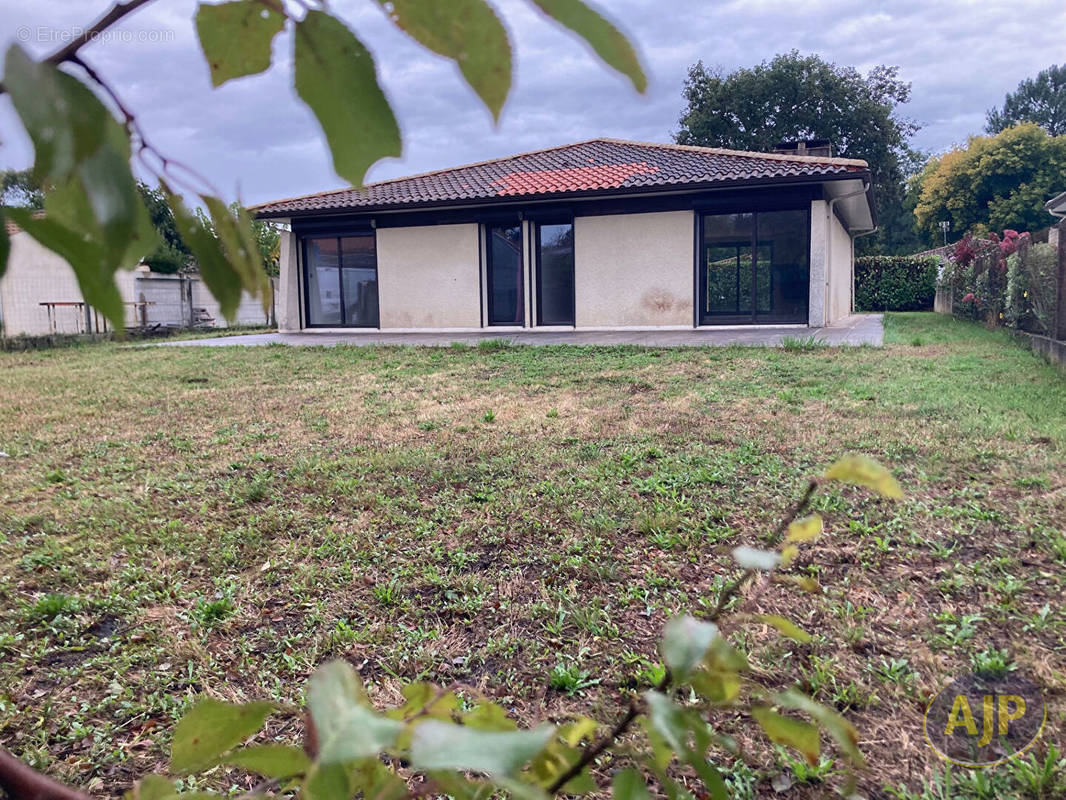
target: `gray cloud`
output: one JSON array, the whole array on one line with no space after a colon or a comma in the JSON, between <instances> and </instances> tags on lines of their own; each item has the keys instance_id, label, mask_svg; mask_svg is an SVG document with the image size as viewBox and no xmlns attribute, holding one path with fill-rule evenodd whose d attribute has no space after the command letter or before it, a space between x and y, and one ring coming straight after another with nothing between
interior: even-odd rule
<instances>
[{"instance_id":1,"label":"gray cloud","mask_svg":"<svg viewBox=\"0 0 1066 800\"><path fill-rule=\"evenodd\" d=\"M971 1L864 0L736 0L732 2L620 0L600 4L638 43L652 79L646 96L636 96L625 79L605 70L583 44L523 0L496 0L511 33L516 63L515 86L497 126L450 62L427 52L391 26L371 0L335 0L333 6L371 47L405 134L405 157L378 163L369 178L388 178L598 136L667 141L677 126L685 70L698 59L726 70L763 61L793 48L865 70L882 63L899 65L902 76L913 84L913 97L902 113L924 126L913 141L917 147L938 152L982 130L985 110L998 103L1020 80L1053 63L1066 62L1066 7L1058 0ZM272 71L212 90L192 25L195 0L158 0L125 20L119 31L126 39L95 43L84 51L87 59L117 86L158 149L197 167L226 195L251 203L341 186L314 118L291 91L291 41L279 36ZM64 31L87 22L106 5L91 9L61 0L0 0L3 45L30 34L26 45L34 54L51 51ZM0 100L0 166L28 165L33 154L6 98Z\"/></svg>"}]
</instances>

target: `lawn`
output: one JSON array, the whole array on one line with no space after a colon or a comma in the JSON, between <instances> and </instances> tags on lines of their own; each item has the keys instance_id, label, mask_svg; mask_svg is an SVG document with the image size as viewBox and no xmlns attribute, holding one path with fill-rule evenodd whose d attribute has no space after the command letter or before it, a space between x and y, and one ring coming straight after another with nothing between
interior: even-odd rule
<instances>
[{"instance_id":1,"label":"lawn","mask_svg":"<svg viewBox=\"0 0 1066 800\"><path fill-rule=\"evenodd\" d=\"M961 672L996 664L1034 675L1046 689L1050 716L1036 754L1066 749L1066 380L1007 336L935 315L889 316L886 348L686 349L596 348L133 348L107 344L0 355L0 742L41 770L101 795L120 793L140 774L164 765L172 724L201 692L224 699L274 698L295 703L314 666L343 656L359 669L377 703L396 703L404 681L458 682L491 695L526 723L579 710L610 723L631 691L656 674L658 633L667 617L712 607L723 583L735 574L728 551L738 543L759 546L811 476L848 451L870 454L891 468L909 496L895 505L859 490L828 490L816 498L828 533L791 568L821 581L825 594L802 597L776 586L759 598L761 610L787 615L817 636L802 646L755 629L738 639L764 683L798 684L854 721L871 766L859 779L868 797L886 797L942 777L943 765L922 739L921 717L929 697ZM787 755L752 741L749 760L722 760L737 797L822 797L839 778L837 757L782 796L773 793L769 779L790 769ZM1026 769L1005 767L955 788L953 798L1025 796ZM726 729L747 730L741 720L725 715ZM219 785L248 786L236 771Z\"/></svg>"}]
</instances>

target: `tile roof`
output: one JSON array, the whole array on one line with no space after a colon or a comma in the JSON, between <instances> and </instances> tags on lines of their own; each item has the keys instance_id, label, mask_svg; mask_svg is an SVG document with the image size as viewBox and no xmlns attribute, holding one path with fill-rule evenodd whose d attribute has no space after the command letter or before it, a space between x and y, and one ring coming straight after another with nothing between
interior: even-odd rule
<instances>
[{"instance_id":1,"label":"tile roof","mask_svg":"<svg viewBox=\"0 0 1066 800\"><path fill-rule=\"evenodd\" d=\"M818 178L868 172L865 161L851 159L759 153L667 144L647 143L601 138L412 176L367 184L361 189L349 188L261 204L251 210L264 217L348 210L406 207L511 198L519 196L547 196L574 193L613 194L662 187L786 179Z\"/></svg>"}]
</instances>

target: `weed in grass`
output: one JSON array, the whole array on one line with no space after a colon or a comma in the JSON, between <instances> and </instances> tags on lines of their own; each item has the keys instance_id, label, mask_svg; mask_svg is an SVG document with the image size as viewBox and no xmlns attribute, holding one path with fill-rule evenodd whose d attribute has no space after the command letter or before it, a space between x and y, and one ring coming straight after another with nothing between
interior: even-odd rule
<instances>
[{"instance_id":1,"label":"weed in grass","mask_svg":"<svg viewBox=\"0 0 1066 800\"><path fill-rule=\"evenodd\" d=\"M783 748L776 748L779 762L783 767L789 769L797 784L816 785L823 783L833 774L834 760L824 754L820 756L817 764L813 765L809 764L805 758L798 758Z\"/></svg>"},{"instance_id":2,"label":"weed in grass","mask_svg":"<svg viewBox=\"0 0 1066 800\"><path fill-rule=\"evenodd\" d=\"M1066 758L1061 758L1057 748L1052 742L1041 759L1034 753L1009 761L1007 767L1016 785L1023 791L1025 796L1034 800L1049 800L1066 796Z\"/></svg>"},{"instance_id":3,"label":"weed in grass","mask_svg":"<svg viewBox=\"0 0 1066 800\"><path fill-rule=\"evenodd\" d=\"M491 339L483 339L478 342L476 346L479 351L490 351L503 350L513 346L510 339L493 338Z\"/></svg>"},{"instance_id":4,"label":"weed in grass","mask_svg":"<svg viewBox=\"0 0 1066 800\"><path fill-rule=\"evenodd\" d=\"M584 690L600 684L600 679L593 679L590 672L581 668L577 661L559 662L554 666L549 676L549 686L557 691L564 693L568 696L572 697L577 694L584 694Z\"/></svg>"},{"instance_id":5,"label":"weed in grass","mask_svg":"<svg viewBox=\"0 0 1066 800\"><path fill-rule=\"evenodd\" d=\"M812 335L807 337L784 337L781 341L780 346L783 351L793 353L814 351L828 348L828 345L824 342Z\"/></svg>"},{"instance_id":6,"label":"weed in grass","mask_svg":"<svg viewBox=\"0 0 1066 800\"><path fill-rule=\"evenodd\" d=\"M557 408L550 408L546 413L546 417L549 419L557 419L559 416L559 412Z\"/></svg>"},{"instance_id":7,"label":"weed in grass","mask_svg":"<svg viewBox=\"0 0 1066 800\"><path fill-rule=\"evenodd\" d=\"M912 686L916 677L907 658L882 658L880 664L868 666L881 680L906 688Z\"/></svg>"},{"instance_id":8,"label":"weed in grass","mask_svg":"<svg viewBox=\"0 0 1066 800\"><path fill-rule=\"evenodd\" d=\"M30 607L28 616L34 621L50 621L64 614L76 613L81 605L77 598L61 593L50 593L40 598Z\"/></svg>"},{"instance_id":9,"label":"weed in grass","mask_svg":"<svg viewBox=\"0 0 1066 800\"><path fill-rule=\"evenodd\" d=\"M483 422L487 423L491 423L495 422L496 418L496 413L490 409L485 412L481 418Z\"/></svg>"},{"instance_id":10,"label":"weed in grass","mask_svg":"<svg viewBox=\"0 0 1066 800\"><path fill-rule=\"evenodd\" d=\"M970 614L959 617L950 611L934 614L934 619L938 625L939 633L931 638L931 645L940 649L960 647L976 636L978 623L985 618L979 614Z\"/></svg>"},{"instance_id":11,"label":"weed in grass","mask_svg":"<svg viewBox=\"0 0 1066 800\"><path fill-rule=\"evenodd\" d=\"M202 598L197 600L191 612L191 619L201 627L208 628L218 624L229 618L235 612L236 607L232 599L227 595L210 599Z\"/></svg>"},{"instance_id":12,"label":"weed in grass","mask_svg":"<svg viewBox=\"0 0 1066 800\"><path fill-rule=\"evenodd\" d=\"M973 654L971 661L972 670L976 673L995 675L1003 675L1018 668L1011 658L1008 649L986 649Z\"/></svg>"},{"instance_id":13,"label":"weed in grass","mask_svg":"<svg viewBox=\"0 0 1066 800\"><path fill-rule=\"evenodd\" d=\"M403 595L402 586L399 581L394 580L386 583L380 583L373 586L371 592L375 600L381 605L385 607L394 607L399 606L402 601Z\"/></svg>"}]
</instances>

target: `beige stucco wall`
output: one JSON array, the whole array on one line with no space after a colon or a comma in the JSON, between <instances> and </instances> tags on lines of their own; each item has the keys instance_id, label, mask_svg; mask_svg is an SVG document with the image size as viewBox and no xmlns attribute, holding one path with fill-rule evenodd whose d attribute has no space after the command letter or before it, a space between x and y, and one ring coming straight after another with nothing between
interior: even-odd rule
<instances>
[{"instance_id":1,"label":"beige stucco wall","mask_svg":"<svg viewBox=\"0 0 1066 800\"><path fill-rule=\"evenodd\" d=\"M47 309L40 302L81 302L83 299L73 270L63 258L39 244L25 232L19 231L10 236L11 247L6 272L0 283L0 300L4 335L44 335L50 333ZM84 312L72 307L56 308L56 333L78 333L84 331ZM135 297L135 273L120 269L114 278L124 301L133 301ZM127 324L135 324L133 309L126 308Z\"/></svg>"},{"instance_id":2,"label":"beige stucco wall","mask_svg":"<svg viewBox=\"0 0 1066 800\"><path fill-rule=\"evenodd\" d=\"M377 229L377 249L380 325L382 329L437 328L477 328L481 324L478 231L476 223Z\"/></svg>"},{"instance_id":3,"label":"beige stucco wall","mask_svg":"<svg viewBox=\"0 0 1066 800\"><path fill-rule=\"evenodd\" d=\"M691 327L693 323L693 260L694 214L690 211L581 217L575 218L575 288L576 324L577 328L629 326Z\"/></svg>"},{"instance_id":4,"label":"beige stucco wall","mask_svg":"<svg viewBox=\"0 0 1066 800\"><path fill-rule=\"evenodd\" d=\"M848 316L851 312L852 278L853 269L851 237L835 214L830 217L830 235L832 240L830 250L828 303L828 324Z\"/></svg>"}]
</instances>

